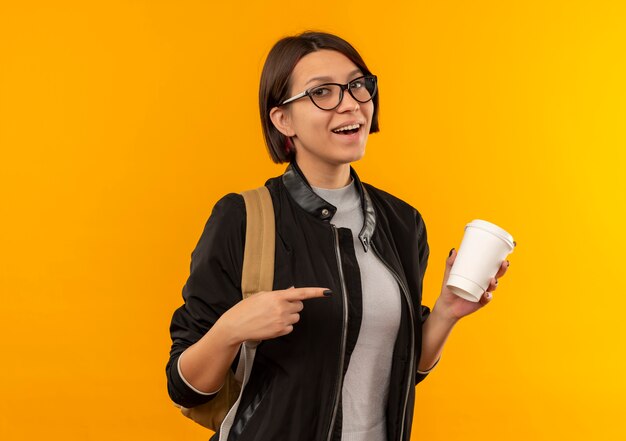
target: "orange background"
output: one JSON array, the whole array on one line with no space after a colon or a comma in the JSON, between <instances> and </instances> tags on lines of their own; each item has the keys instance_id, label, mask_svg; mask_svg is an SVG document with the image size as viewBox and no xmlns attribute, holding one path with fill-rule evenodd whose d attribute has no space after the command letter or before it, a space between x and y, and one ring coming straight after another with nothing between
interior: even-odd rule
<instances>
[{"instance_id":1,"label":"orange background","mask_svg":"<svg viewBox=\"0 0 626 441\"><path fill-rule=\"evenodd\" d=\"M215 201L224 193L256 187L285 168L271 163L263 145L257 106L258 81L265 56L277 38L310 29L333 31L353 43L379 78L381 95L381 133L370 136L365 159L354 165L362 178L417 206L427 222L432 257L425 281L425 303L432 306L438 294L447 252L460 243L465 223L475 218L487 219L511 231L519 245L510 258L512 265L489 306L462 321L451 335L438 368L418 387L413 440L626 440L623 413L626 386L623 265L626 123L626 9L623 1L541 1L511 2L479 0L471 2L278 2L220 4L198 1L2 2L0 8L0 333L2 337L0 372L0 438L4 440L206 440L210 433L181 417L167 398L164 369L170 345L168 326L188 273L190 254Z\"/></svg>"}]
</instances>

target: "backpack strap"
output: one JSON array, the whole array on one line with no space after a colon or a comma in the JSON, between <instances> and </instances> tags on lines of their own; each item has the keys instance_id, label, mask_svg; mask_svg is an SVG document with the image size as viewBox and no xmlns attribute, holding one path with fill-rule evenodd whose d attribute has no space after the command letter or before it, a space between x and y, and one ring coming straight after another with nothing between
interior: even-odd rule
<instances>
[{"instance_id":1,"label":"backpack strap","mask_svg":"<svg viewBox=\"0 0 626 441\"><path fill-rule=\"evenodd\" d=\"M241 286L244 299L260 291L271 291L273 287L275 248L275 221L272 200L267 187L263 186L255 189L242 192L246 206L246 234Z\"/></svg>"},{"instance_id":2,"label":"backpack strap","mask_svg":"<svg viewBox=\"0 0 626 441\"><path fill-rule=\"evenodd\" d=\"M242 295L244 299L261 291L271 291L273 286L275 244L275 222L272 201L267 187L263 186L259 188L242 192L246 206L246 232L244 258L242 273ZM246 385L250 377L257 347L260 342L256 341L246 341L241 345L239 362L234 377L241 385L239 396L226 415L220 426L219 435L219 441L227 441Z\"/></svg>"},{"instance_id":3,"label":"backpack strap","mask_svg":"<svg viewBox=\"0 0 626 441\"><path fill-rule=\"evenodd\" d=\"M269 291L273 289L274 262L275 248L275 221L272 201L267 187L263 186L259 188L242 192L246 207L246 234L241 286L242 294L244 299L260 291ZM246 341L242 346L236 374L228 370L224 386L212 400L202 405L191 408L180 407L183 414L200 424L214 431L220 430L219 441L227 440L240 402L243 389L249 379L256 352L258 341Z\"/></svg>"}]
</instances>

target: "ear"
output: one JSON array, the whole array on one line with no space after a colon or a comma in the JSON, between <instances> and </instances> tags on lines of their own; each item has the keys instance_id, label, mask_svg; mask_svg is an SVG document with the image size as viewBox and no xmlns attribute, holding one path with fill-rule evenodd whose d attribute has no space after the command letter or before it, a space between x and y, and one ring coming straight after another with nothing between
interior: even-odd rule
<instances>
[{"instance_id":1,"label":"ear","mask_svg":"<svg viewBox=\"0 0 626 441\"><path fill-rule=\"evenodd\" d=\"M295 135L293 128L292 130L291 119L288 110L278 107L273 107L270 111L269 115L271 120L274 125L284 136L291 137Z\"/></svg>"}]
</instances>

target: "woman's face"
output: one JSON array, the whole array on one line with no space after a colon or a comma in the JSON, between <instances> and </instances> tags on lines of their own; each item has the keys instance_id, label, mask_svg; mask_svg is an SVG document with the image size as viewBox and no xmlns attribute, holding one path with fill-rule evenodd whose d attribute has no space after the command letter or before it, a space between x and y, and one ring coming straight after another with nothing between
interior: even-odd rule
<instances>
[{"instance_id":1,"label":"woman's face","mask_svg":"<svg viewBox=\"0 0 626 441\"><path fill-rule=\"evenodd\" d=\"M358 160L364 155L366 142L370 129L374 108L373 102L359 103L345 90L340 105L332 110L321 110L307 96L279 108L274 108L272 112L283 110L277 121L275 114L272 119L282 133L291 137L296 149L296 158L299 164L338 166ZM306 55L296 65L291 76L291 88L289 97L296 95L312 87L331 82L345 84L363 75L362 71L344 55L339 52L331 50L321 50ZM352 135L333 133L335 129L354 123L360 124L358 132Z\"/></svg>"}]
</instances>

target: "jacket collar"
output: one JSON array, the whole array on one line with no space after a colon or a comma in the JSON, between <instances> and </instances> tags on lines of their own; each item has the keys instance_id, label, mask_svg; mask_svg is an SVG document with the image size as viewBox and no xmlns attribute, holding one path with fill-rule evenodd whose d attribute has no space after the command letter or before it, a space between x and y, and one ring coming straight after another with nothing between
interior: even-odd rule
<instances>
[{"instance_id":1,"label":"jacket collar","mask_svg":"<svg viewBox=\"0 0 626 441\"><path fill-rule=\"evenodd\" d=\"M313 190L295 161L292 161L282 176L282 181L291 196L298 204L302 208L310 214L323 221L329 222L336 212L337 208L316 194ZM354 169L350 166L350 173L360 196L364 219L364 224L359 234L359 238L366 252L368 251L373 233L376 225L376 215L370 198Z\"/></svg>"}]
</instances>

